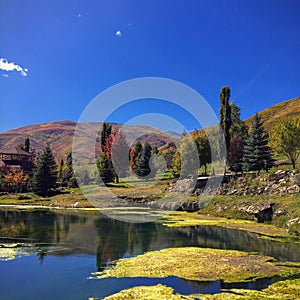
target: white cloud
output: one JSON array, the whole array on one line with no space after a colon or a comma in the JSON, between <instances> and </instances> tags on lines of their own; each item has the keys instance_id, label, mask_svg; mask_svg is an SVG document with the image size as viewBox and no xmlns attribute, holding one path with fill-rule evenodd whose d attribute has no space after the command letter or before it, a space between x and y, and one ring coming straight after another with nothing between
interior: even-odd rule
<instances>
[{"instance_id":1,"label":"white cloud","mask_svg":"<svg viewBox=\"0 0 300 300\"><path fill-rule=\"evenodd\" d=\"M122 35L122 34L120 30L116 31L115 35L119 37L123 36Z\"/></svg>"},{"instance_id":2,"label":"white cloud","mask_svg":"<svg viewBox=\"0 0 300 300\"><path fill-rule=\"evenodd\" d=\"M2 74L2 76L8 78L6 77L10 77L6 74Z\"/></svg>"},{"instance_id":3,"label":"white cloud","mask_svg":"<svg viewBox=\"0 0 300 300\"><path fill-rule=\"evenodd\" d=\"M13 71L15 70L21 73L22 76L27 76L28 69L26 68L22 68L22 67L18 65L13 62L8 63L7 59L3 58L0 58L0 69L6 71Z\"/></svg>"}]
</instances>

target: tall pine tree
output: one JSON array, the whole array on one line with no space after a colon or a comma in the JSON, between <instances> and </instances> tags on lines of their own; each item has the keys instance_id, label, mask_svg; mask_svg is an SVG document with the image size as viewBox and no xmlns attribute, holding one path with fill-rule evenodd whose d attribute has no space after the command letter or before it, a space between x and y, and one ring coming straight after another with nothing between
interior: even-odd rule
<instances>
[{"instance_id":1,"label":"tall pine tree","mask_svg":"<svg viewBox=\"0 0 300 300\"><path fill-rule=\"evenodd\" d=\"M272 157L271 149L268 145L268 135L265 131L261 120L258 114L256 114L253 120L252 127L251 132L250 130L249 136L244 146L244 156L243 169L246 171L258 171L258 174L262 170L268 171L274 164L274 160Z\"/></svg>"},{"instance_id":2,"label":"tall pine tree","mask_svg":"<svg viewBox=\"0 0 300 300\"><path fill-rule=\"evenodd\" d=\"M46 196L49 195L52 189L55 188L57 180L57 165L54 158L53 154L49 145L47 145L42 154L39 158L35 169L33 174L32 183L32 187L33 191L42 196Z\"/></svg>"}]
</instances>

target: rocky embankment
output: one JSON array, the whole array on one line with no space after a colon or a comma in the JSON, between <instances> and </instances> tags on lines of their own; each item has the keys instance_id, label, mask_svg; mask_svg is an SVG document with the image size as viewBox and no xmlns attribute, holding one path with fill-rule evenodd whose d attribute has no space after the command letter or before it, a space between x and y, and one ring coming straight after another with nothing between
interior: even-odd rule
<instances>
[{"instance_id":1,"label":"rocky embankment","mask_svg":"<svg viewBox=\"0 0 300 300\"><path fill-rule=\"evenodd\" d=\"M249 196L260 195L279 195L296 193L300 192L300 171L290 171L278 170L277 172L268 174L264 174L259 176L253 175L253 176L248 174L244 176L235 178L231 178L228 183L223 183L216 194L223 195L233 195L244 196L251 195Z\"/></svg>"}]
</instances>

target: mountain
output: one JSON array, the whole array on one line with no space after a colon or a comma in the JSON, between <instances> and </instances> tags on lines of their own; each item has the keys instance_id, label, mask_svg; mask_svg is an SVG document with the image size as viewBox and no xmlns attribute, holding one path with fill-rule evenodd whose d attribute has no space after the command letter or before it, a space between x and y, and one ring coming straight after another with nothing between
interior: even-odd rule
<instances>
[{"instance_id":1,"label":"mountain","mask_svg":"<svg viewBox=\"0 0 300 300\"><path fill-rule=\"evenodd\" d=\"M73 135L76 129L77 123L73 121L58 121L41 124L31 125L7 131L0 134L0 150L4 152L9 150L23 143L26 138L30 139L31 148L35 150L37 154L41 153L47 144L49 143L57 160L61 158L65 158L68 153L72 150ZM141 141L143 144L146 140L153 146L162 147L179 137L176 133L165 132L153 127L145 125L122 125L113 123L112 126L113 130L117 128L122 130L126 135L126 138L131 142L135 140ZM89 135L93 133L97 134L101 128L101 122L92 122L90 123L83 123L85 126L80 126L81 134L85 136ZM91 150L85 148L83 144L82 153L87 158L91 156L87 153ZM96 141L94 147L99 148Z\"/></svg>"},{"instance_id":2,"label":"mountain","mask_svg":"<svg viewBox=\"0 0 300 300\"><path fill-rule=\"evenodd\" d=\"M59 121L41 124L31 125L15 129L0 133L0 151L9 150L23 143L26 137L30 139L31 147L36 150L36 153L41 153L47 143L49 143L57 160L64 157L72 150L73 135L76 129L77 123L73 121ZM156 146L163 151L166 151L170 145L175 145L171 142L178 141L179 135L173 132L166 132L150 126L144 125L123 125L112 123L113 129L118 128L125 132L127 137L131 142L139 140L143 143L147 140L152 146ZM265 129L268 130L281 118L290 118L300 114L300 96L293 99L281 102L258 113L264 122ZM82 129L82 135L86 135L91 132L98 133L102 123L98 122L92 122L90 123L85 123ZM90 149L85 149L83 144L82 149L85 158L90 158ZM254 116L245 120L248 125L250 125ZM95 143L96 150L99 144Z\"/></svg>"},{"instance_id":3,"label":"mountain","mask_svg":"<svg viewBox=\"0 0 300 300\"><path fill-rule=\"evenodd\" d=\"M284 118L285 119L291 118L295 116L299 116L300 114L300 97L296 97L296 98L289 100L281 102L262 111L258 113L264 123L264 126L267 131L269 131L275 123L279 120ZM252 116L244 121L250 126L254 117L255 116Z\"/></svg>"}]
</instances>

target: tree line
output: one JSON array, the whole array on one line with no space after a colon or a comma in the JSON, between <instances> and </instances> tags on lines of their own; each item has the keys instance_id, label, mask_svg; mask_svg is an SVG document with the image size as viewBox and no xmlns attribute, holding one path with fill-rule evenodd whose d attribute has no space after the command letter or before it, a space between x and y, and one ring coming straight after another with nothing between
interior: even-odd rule
<instances>
[{"instance_id":1,"label":"tree line","mask_svg":"<svg viewBox=\"0 0 300 300\"><path fill-rule=\"evenodd\" d=\"M26 174L21 170L12 169L7 172L2 171L0 175L1 185L0 189L3 191L16 192L31 191L42 196L48 196L56 191L54 190L59 187L69 188L78 186L74 175L72 159L72 155L70 152L66 158L66 163L62 158L58 166L49 144L47 145L40 156L38 157L34 168L32 174ZM30 153L30 142L29 138L26 138L24 144L20 145L23 150Z\"/></svg>"},{"instance_id":2,"label":"tree line","mask_svg":"<svg viewBox=\"0 0 300 300\"><path fill-rule=\"evenodd\" d=\"M178 146L171 142L164 151L160 151L156 146L152 147L147 141L143 144L139 141L129 147L123 133L117 129L112 130L112 126L104 121L100 135L100 153L96 161L97 171L104 184L114 182L119 184L119 177L123 178L133 175L146 180L154 177L158 171L164 172L165 168L172 171L174 177L197 175L202 166L206 175L208 165L212 163L211 158L211 149L213 141L209 140L204 130L195 130L190 133L183 132ZM231 172L268 171L275 165L274 153L285 155L295 170L297 160L300 155L300 116L287 119L279 119L269 132L265 130L264 125L259 115L255 114L250 129L241 118L241 110L234 101L230 101L231 91L229 86L221 88L220 97L219 125L210 130L222 130L226 147L226 165ZM2 190L4 185L10 191L16 191L29 190L43 196L49 195L58 187L68 188L78 186L74 173L71 152L67 155L66 159L61 159L57 165L49 144L42 153L38 158L32 176L23 173L23 171L13 171L0 175ZM30 142L28 137L20 147L25 151L30 152ZM89 175L86 169L81 178L83 184L89 184ZM164 160L163 164L157 158L162 156Z\"/></svg>"}]
</instances>

